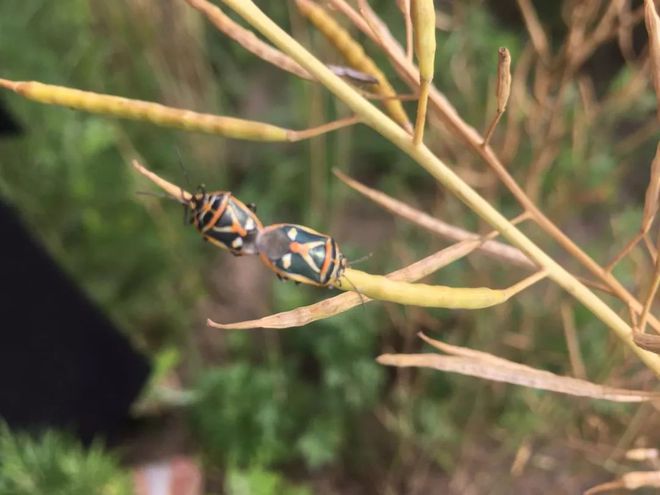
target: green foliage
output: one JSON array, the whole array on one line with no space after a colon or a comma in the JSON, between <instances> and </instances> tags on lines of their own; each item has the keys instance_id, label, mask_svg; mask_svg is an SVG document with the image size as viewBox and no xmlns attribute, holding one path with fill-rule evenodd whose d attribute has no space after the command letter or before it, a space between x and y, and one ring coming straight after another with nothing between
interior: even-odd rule
<instances>
[{"instance_id":1,"label":"green foliage","mask_svg":"<svg viewBox=\"0 0 660 495\"><path fill-rule=\"evenodd\" d=\"M275 461L285 461L292 457L293 453L283 439L289 437L296 428L294 415L301 397L299 393L291 397L286 394L285 377L281 370L268 370L261 367L252 367L245 363L238 363L226 368L218 368L205 373L199 385L201 400L193 409L192 422L212 459L223 461L227 460L244 465L252 461L267 465Z\"/></svg>"},{"instance_id":2,"label":"green foliage","mask_svg":"<svg viewBox=\"0 0 660 495\"><path fill-rule=\"evenodd\" d=\"M159 340L180 334L188 305L199 292L199 279L181 282L177 297L173 299L172 266L183 273L180 252L196 253L191 247L195 236L170 239L154 224L159 215L149 214L143 205L158 203L158 199L138 200L134 177L120 149L129 145L123 130L126 124L61 108L41 106L17 97L6 100L24 128L24 135L18 139L7 139L0 143L0 193L15 205L35 234L91 294L124 328L153 327ZM0 57L3 61L3 76L18 79L33 79L88 89L136 96L144 86L138 75L126 84L106 77L110 54L107 41L94 30L94 13L87 1L72 0L64 5L37 1L0 3ZM131 145L157 161L168 154L167 161L176 167L174 146L164 147L138 131L131 134Z\"/></svg>"},{"instance_id":3,"label":"green foliage","mask_svg":"<svg viewBox=\"0 0 660 495\"><path fill-rule=\"evenodd\" d=\"M232 466L228 471L225 486L225 490L228 495L311 495L312 491L306 487L298 486L288 482L284 477L276 472L259 467L253 467L245 469L240 469Z\"/></svg>"},{"instance_id":4,"label":"green foliage","mask_svg":"<svg viewBox=\"0 0 660 495\"><path fill-rule=\"evenodd\" d=\"M197 390L200 400L191 407L191 422L206 453L216 462L231 462L243 467L254 463L263 466L293 461L303 461L309 468L317 468L335 462L344 449L353 447L348 442L351 425L377 403L384 372L368 354L369 339L353 331L346 318L339 317L334 326L325 321L316 325L316 332L287 336L282 343L287 355L271 352L266 357L266 361L256 365L242 362L219 368L213 368L201 374Z\"/></svg>"},{"instance_id":5,"label":"green foliage","mask_svg":"<svg viewBox=\"0 0 660 495\"><path fill-rule=\"evenodd\" d=\"M35 438L24 433L14 433L3 423L0 427L0 495L129 495L133 493L130 476L121 469L116 459L105 451L99 444L94 444L88 449L84 449L79 443L63 433L49 430Z\"/></svg>"}]
</instances>

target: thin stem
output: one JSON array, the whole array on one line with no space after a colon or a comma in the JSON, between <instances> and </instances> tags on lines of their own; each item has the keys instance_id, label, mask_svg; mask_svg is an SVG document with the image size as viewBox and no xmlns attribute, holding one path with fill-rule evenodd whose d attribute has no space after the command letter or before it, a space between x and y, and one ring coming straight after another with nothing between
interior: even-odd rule
<instances>
[{"instance_id":1,"label":"thin stem","mask_svg":"<svg viewBox=\"0 0 660 495\"><path fill-rule=\"evenodd\" d=\"M537 272L531 275L511 286L506 289L510 297L522 291L540 281L547 277L547 272L545 269Z\"/></svg>"},{"instance_id":2,"label":"thin stem","mask_svg":"<svg viewBox=\"0 0 660 495\"><path fill-rule=\"evenodd\" d=\"M312 79L310 75L301 67L287 56L265 43L250 31L244 28L235 22L221 11L218 7L205 0L185 0L189 5L205 15L214 26L220 31L260 58L268 62L274 66L287 71L299 77L306 79Z\"/></svg>"},{"instance_id":3,"label":"thin stem","mask_svg":"<svg viewBox=\"0 0 660 495\"><path fill-rule=\"evenodd\" d=\"M608 272L611 272L616 265L626 256L627 256L645 235L645 231L640 231L631 239L628 242L620 252L614 256L612 260L606 265L604 269Z\"/></svg>"},{"instance_id":4,"label":"thin stem","mask_svg":"<svg viewBox=\"0 0 660 495\"><path fill-rule=\"evenodd\" d=\"M419 96L416 120L414 131L413 141L415 145L419 145L423 139L426 122L427 107L429 91L429 87L430 85L428 81L422 81L420 87L420 92Z\"/></svg>"},{"instance_id":5,"label":"thin stem","mask_svg":"<svg viewBox=\"0 0 660 495\"><path fill-rule=\"evenodd\" d=\"M641 314L639 327L641 332L644 332L647 320L650 313L651 306L655 300L656 294L660 286L660 257L657 257L655 267L653 278L642 314ZM658 238L660 242L660 233Z\"/></svg>"},{"instance_id":6,"label":"thin stem","mask_svg":"<svg viewBox=\"0 0 660 495\"><path fill-rule=\"evenodd\" d=\"M488 127L485 133L485 136L482 144L482 148L488 146L490 140L497 124L498 124L503 114L503 113L498 110L495 115Z\"/></svg>"},{"instance_id":7,"label":"thin stem","mask_svg":"<svg viewBox=\"0 0 660 495\"><path fill-rule=\"evenodd\" d=\"M573 373L576 378L585 379L587 378L586 369L581 354L579 341L577 337L577 332L575 326L574 316L570 305L566 302L562 302L560 309L569 357L573 371Z\"/></svg>"},{"instance_id":8,"label":"thin stem","mask_svg":"<svg viewBox=\"0 0 660 495\"><path fill-rule=\"evenodd\" d=\"M323 134L359 123L359 118L355 116L351 116L308 129L295 131L293 130L289 130L288 140L291 142L295 142L312 138Z\"/></svg>"},{"instance_id":9,"label":"thin stem","mask_svg":"<svg viewBox=\"0 0 660 495\"><path fill-rule=\"evenodd\" d=\"M370 188L355 180L335 168L332 172L347 185L393 214L397 215L410 221L429 231L452 241L459 241L471 239L478 239L479 235L456 226L451 225L412 207L406 203L393 198L377 190ZM509 245L496 241L488 240L479 247L479 250L497 259L512 263L527 269L537 269L536 265L519 250ZM526 212L510 221L515 224L527 219L529 216Z\"/></svg>"}]
</instances>

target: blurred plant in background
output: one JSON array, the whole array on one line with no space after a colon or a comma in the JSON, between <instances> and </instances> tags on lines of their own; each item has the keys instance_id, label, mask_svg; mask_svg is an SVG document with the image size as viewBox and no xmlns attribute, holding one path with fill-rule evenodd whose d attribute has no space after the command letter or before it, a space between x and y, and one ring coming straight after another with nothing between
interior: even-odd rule
<instances>
[{"instance_id":1,"label":"blurred plant in background","mask_svg":"<svg viewBox=\"0 0 660 495\"><path fill-rule=\"evenodd\" d=\"M373 360L381 352L417 353L423 346L414 336L420 330L443 335L441 340L478 349L561 374L642 388L652 378L587 309L569 300L557 286L546 284L501 307L475 312L421 309L379 303L284 333L223 334L201 327L207 315L233 321L306 305L325 295L323 291L281 283L245 259L233 259L206 246L182 223L177 205L135 195L142 187L126 163L137 151L164 177L186 184L176 159L179 150L193 183L230 191L259 205L259 216L276 221L287 219L333 233L352 260L373 251L368 271L383 274L432 253L447 244L354 195L329 174L334 165L368 184L463 228L482 232L485 226L454 197L444 192L402 153L365 127L357 126L298 144L250 144L70 111L3 96L26 131L22 138L0 142L0 193L14 203L49 249L141 348L155 356L179 347L178 373L197 398L188 409L192 436L207 464L210 477L230 493L304 493L305 485L340 492L348 485L385 493L424 493L445 485L457 492L527 493L562 482L570 493L629 469L623 454L628 448L659 445L655 406L601 403L422 370L386 369ZM438 21L435 84L471 126L485 130L494 113L498 46L512 52L512 100L491 142L508 169L546 213L603 265L639 230L649 166L660 134L654 114L656 101L648 80L641 2L585 2L593 7L580 12L576 1L532 4L520 2L436 2ZM183 1L156 2L145 0L48 2L11 0L0 3L0 75L9 79L42 81L219 114L236 115L301 130L342 116L345 111L324 89L275 70L216 32ZM517 204L465 143L434 118L425 139L436 154L454 165L456 172L510 218L519 212ZM445 285L501 287L513 282L512 268L477 255L448 266L431 280ZM307 25L293 3L271 2L267 13L328 64L342 62L332 47ZM652 263L640 249L617 265L614 274L627 286L644 294ZM405 39L404 25L394 0L370 2L400 41ZM538 228L525 226L524 231L575 272L578 265L550 243ZM594 30L611 5L617 4L620 22L599 38ZM383 55L361 36L366 49L393 81L394 74ZM580 33L585 36L574 58L567 56ZM541 37L533 20L541 18ZM413 116L415 102L404 104Z\"/></svg>"},{"instance_id":2,"label":"blurred plant in background","mask_svg":"<svg viewBox=\"0 0 660 495\"><path fill-rule=\"evenodd\" d=\"M129 495L133 494L130 477L121 469L116 458L109 454L99 445L95 444L88 448L84 448L79 443L63 433L51 431L32 437L25 434L13 434L3 423L0 427L0 495Z\"/></svg>"}]
</instances>

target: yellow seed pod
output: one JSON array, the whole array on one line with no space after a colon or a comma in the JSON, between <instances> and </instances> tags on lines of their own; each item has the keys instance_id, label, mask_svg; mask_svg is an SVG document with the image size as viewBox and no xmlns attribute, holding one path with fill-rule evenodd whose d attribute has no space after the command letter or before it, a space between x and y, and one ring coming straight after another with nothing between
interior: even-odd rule
<instances>
[{"instance_id":1,"label":"yellow seed pod","mask_svg":"<svg viewBox=\"0 0 660 495\"><path fill-rule=\"evenodd\" d=\"M367 54L359 43L322 8L310 0L295 0L300 11L337 50L351 67L374 77L378 82L371 91L376 94L390 98L383 101L383 106L392 119L405 129L411 131L412 127L409 119L400 101L394 99L396 92L389 82L384 74Z\"/></svg>"},{"instance_id":2,"label":"yellow seed pod","mask_svg":"<svg viewBox=\"0 0 660 495\"><path fill-rule=\"evenodd\" d=\"M411 6L414 46L420 74L420 85L417 114L413 141L416 145L420 144L423 138L426 120L427 106L431 82L434 74L434 65L436 45L435 32L435 10L433 0L412 0Z\"/></svg>"},{"instance_id":3,"label":"yellow seed pod","mask_svg":"<svg viewBox=\"0 0 660 495\"><path fill-rule=\"evenodd\" d=\"M200 113L188 110L169 107L156 103L79 90L36 82L17 82L0 79L0 86L11 90L29 99L43 103L57 105L99 114L105 114L128 119L148 121L157 125L207 133L238 139L262 141L288 141L292 131L269 124L229 117Z\"/></svg>"},{"instance_id":4,"label":"yellow seed pod","mask_svg":"<svg viewBox=\"0 0 660 495\"><path fill-rule=\"evenodd\" d=\"M378 275L371 274L348 268L344 272L335 286L343 290L356 290L363 295L378 300L395 302L400 304L427 307L473 309L484 308L500 304L506 301L513 295L514 291L506 289L474 288L459 288L398 281Z\"/></svg>"},{"instance_id":5,"label":"yellow seed pod","mask_svg":"<svg viewBox=\"0 0 660 495\"><path fill-rule=\"evenodd\" d=\"M431 82L434 74L434 66L436 46L436 39L435 35L436 27L436 20L435 9L433 0L412 0L411 8L411 12L413 27L414 47L420 73L420 79L423 81Z\"/></svg>"}]
</instances>

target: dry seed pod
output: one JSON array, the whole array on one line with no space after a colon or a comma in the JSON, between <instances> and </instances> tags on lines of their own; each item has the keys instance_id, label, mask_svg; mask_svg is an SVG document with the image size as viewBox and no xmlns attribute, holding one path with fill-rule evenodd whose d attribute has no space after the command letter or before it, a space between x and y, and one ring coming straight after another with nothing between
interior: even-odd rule
<instances>
[{"instance_id":1,"label":"dry seed pod","mask_svg":"<svg viewBox=\"0 0 660 495\"><path fill-rule=\"evenodd\" d=\"M225 136L229 138L263 141L288 141L290 136L290 130L268 124L229 117L200 113L188 110L169 107L156 103L85 91L31 81L27 82L17 82L0 79L0 86L11 90L29 99L48 104L53 104L94 113L111 115L127 119L148 121L158 125Z\"/></svg>"},{"instance_id":2,"label":"dry seed pod","mask_svg":"<svg viewBox=\"0 0 660 495\"><path fill-rule=\"evenodd\" d=\"M412 0L411 10L414 33L414 47L420 73L420 80L431 82L434 74L434 66L436 45L435 32L435 9L433 0Z\"/></svg>"},{"instance_id":3,"label":"dry seed pod","mask_svg":"<svg viewBox=\"0 0 660 495\"><path fill-rule=\"evenodd\" d=\"M491 122L484 135L483 147L487 146L493 134L495 128L506 109L510 95L511 83L511 74L510 70L511 58L509 50L504 47L498 48L498 62L497 75L496 98L497 109L496 114Z\"/></svg>"},{"instance_id":4,"label":"dry seed pod","mask_svg":"<svg viewBox=\"0 0 660 495\"><path fill-rule=\"evenodd\" d=\"M660 120L660 18L654 5L653 0L645 0L645 19L646 27L649 37L649 54L652 78L655 89L657 101L657 115Z\"/></svg>"},{"instance_id":5,"label":"dry seed pod","mask_svg":"<svg viewBox=\"0 0 660 495\"><path fill-rule=\"evenodd\" d=\"M348 126L356 124L359 120L353 116L340 119L312 128L301 130L292 130L260 122L196 112L188 110L169 107L156 103L85 91L35 82L19 82L0 79L0 88L4 87L34 101L62 106L94 113L105 114L128 119L148 121L157 125L224 136L229 138L258 141L286 141L293 142L307 139Z\"/></svg>"},{"instance_id":6,"label":"dry seed pod","mask_svg":"<svg viewBox=\"0 0 660 495\"><path fill-rule=\"evenodd\" d=\"M506 108L510 94L511 84L511 74L510 70L511 60L511 56L509 50L502 46L498 51L498 59L497 82L496 94L497 98L497 112L501 114L506 110Z\"/></svg>"},{"instance_id":7,"label":"dry seed pod","mask_svg":"<svg viewBox=\"0 0 660 495\"><path fill-rule=\"evenodd\" d=\"M414 137L415 144L420 144L423 138L429 89L434 73L434 67L436 46L435 31L435 9L433 0L412 0L411 12L415 53L418 63L420 75L420 91Z\"/></svg>"},{"instance_id":8,"label":"dry seed pod","mask_svg":"<svg viewBox=\"0 0 660 495\"><path fill-rule=\"evenodd\" d=\"M360 44L323 9L310 0L295 0L299 10L324 36L339 52L350 66L359 71L374 77L379 82L372 90L376 94L390 98L383 101L383 105L390 117L406 130L411 131L412 127L400 101L392 98L396 96L396 92L383 73L366 53Z\"/></svg>"},{"instance_id":9,"label":"dry seed pod","mask_svg":"<svg viewBox=\"0 0 660 495\"><path fill-rule=\"evenodd\" d=\"M425 307L433 307L471 309L480 309L504 303L512 294L506 290L492 289L486 287L472 288L461 288L395 281L383 276L375 275L348 268L343 273L336 286L343 290L357 290L362 295L378 300L394 302L401 304Z\"/></svg>"},{"instance_id":10,"label":"dry seed pod","mask_svg":"<svg viewBox=\"0 0 660 495\"><path fill-rule=\"evenodd\" d=\"M643 215L643 221L642 232L649 232L656 214L659 208L660 198L660 143L658 143L655 156L651 166L651 170L650 177L645 196Z\"/></svg>"}]
</instances>

